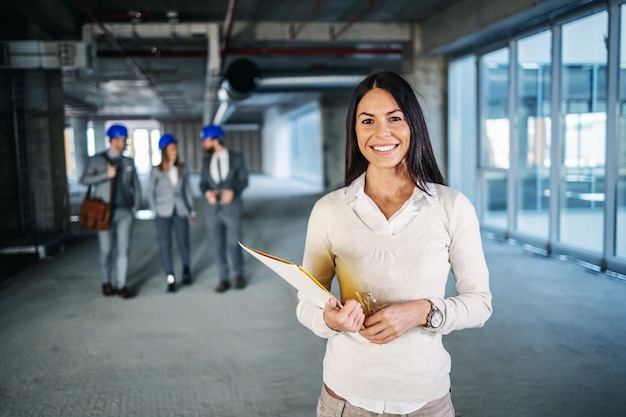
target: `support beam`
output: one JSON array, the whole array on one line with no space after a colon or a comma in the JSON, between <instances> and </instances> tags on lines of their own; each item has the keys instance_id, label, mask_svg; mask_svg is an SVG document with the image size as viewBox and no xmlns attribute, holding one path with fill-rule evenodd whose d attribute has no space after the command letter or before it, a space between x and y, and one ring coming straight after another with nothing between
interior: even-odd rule
<instances>
[{"instance_id":1,"label":"support beam","mask_svg":"<svg viewBox=\"0 0 626 417\"><path fill-rule=\"evenodd\" d=\"M232 24L231 41L259 42L276 41L282 41L297 45L301 42L320 41L333 42L331 34L340 28L345 26L347 22L325 23L310 22L300 30L297 40L293 40L292 36L294 23L274 22L257 22L237 21ZM186 39L207 36L207 26L221 25L217 22L198 23L106 23L106 30L118 40L129 39L150 39L169 38ZM341 41L384 42L411 42L411 24L405 23L356 23L351 26L350 30L342 35ZM83 28L83 40L90 42L94 35L105 35L104 31L98 24L85 24Z\"/></svg>"}]
</instances>

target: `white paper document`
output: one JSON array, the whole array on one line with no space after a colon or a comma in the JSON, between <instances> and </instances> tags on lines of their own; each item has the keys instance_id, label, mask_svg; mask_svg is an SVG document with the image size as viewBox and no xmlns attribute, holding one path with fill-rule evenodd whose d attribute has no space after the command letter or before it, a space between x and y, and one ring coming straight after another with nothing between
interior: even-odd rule
<instances>
[{"instance_id":1,"label":"white paper document","mask_svg":"<svg viewBox=\"0 0 626 417\"><path fill-rule=\"evenodd\" d=\"M328 302L329 298L337 298L302 267L298 265L266 253L248 247L239 242L241 247L276 273L295 288L301 293L309 298L317 305L322 308ZM342 304L338 302L339 307Z\"/></svg>"}]
</instances>

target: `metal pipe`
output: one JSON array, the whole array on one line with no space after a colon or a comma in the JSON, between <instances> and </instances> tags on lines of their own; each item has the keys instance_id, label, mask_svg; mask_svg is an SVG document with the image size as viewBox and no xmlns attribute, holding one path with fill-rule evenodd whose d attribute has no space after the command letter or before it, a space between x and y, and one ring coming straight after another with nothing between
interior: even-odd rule
<instances>
[{"instance_id":1,"label":"metal pipe","mask_svg":"<svg viewBox=\"0 0 626 417\"><path fill-rule=\"evenodd\" d=\"M152 79L145 73L132 57L128 54L126 49L122 46L104 24L99 20L96 17L84 4L82 0L74 0L90 18L93 22L97 24L103 32L106 38L109 42L126 60L128 64L139 77L141 79L145 81L150 88L168 109L174 113L177 113L170 105L163 95L160 93Z\"/></svg>"},{"instance_id":2,"label":"metal pipe","mask_svg":"<svg viewBox=\"0 0 626 417\"><path fill-rule=\"evenodd\" d=\"M237 4L237 0L229 0L228 8L227 13L224 24L222 35L222 39L221 52L222 58L224 58L230 42L230 37L231 35L233 18L235 10Z\"/></svg>"},{"instance_id":3,"label":"metal pipe","mask_svg":"<svg viewBox=\"0 0 626 417\"><path fill-rule=\"evenodd\" d=\"M368 6L358 14L355 18L348 22L341 28L336 32L330 35L333 41L337 40L341 36L358 21L362 20L362 18L372 11L376 7L377 0L370 0Z\"/></svg>"},{"instance_id":4,"label":"metal pipe","mask_svg":"<svg viewBox=\"0 0 626 417\"><path fill-rule=\"evenodd\" d=\"M315 3L312 9L308 12L303 21L299 23L299 25L289 34L292 40L296 39L299 34L307 23L311 20L324 3L324 0L315 0Z\"/></svg>"}]
</instances>

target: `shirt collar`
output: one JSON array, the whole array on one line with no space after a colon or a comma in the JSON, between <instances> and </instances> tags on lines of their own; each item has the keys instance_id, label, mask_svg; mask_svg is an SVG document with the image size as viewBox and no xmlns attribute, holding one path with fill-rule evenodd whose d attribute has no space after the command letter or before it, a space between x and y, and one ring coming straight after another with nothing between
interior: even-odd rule
<instances>
[{"instance_id":1,"label":"shirt collar","mask_svg":"<svg viewBox=\"0 0 626 417\"><path fill-rule=\"evenodd\" d=\"M364 172L346 187L344 198L344 204L350 204L355 198L365 195L364 189L365 183L365 172ZM414 203L423 198L432 205L435 205L439 203L436 188L433 183L426 183L426 189L427 193L415 186L412 194L408 200Z\"/></svg>"}]
</instances>

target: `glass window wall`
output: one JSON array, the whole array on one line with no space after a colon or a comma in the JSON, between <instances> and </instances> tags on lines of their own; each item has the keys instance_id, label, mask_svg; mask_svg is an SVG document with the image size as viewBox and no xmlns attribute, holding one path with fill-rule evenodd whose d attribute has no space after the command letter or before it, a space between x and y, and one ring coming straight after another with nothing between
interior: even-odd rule
<instances>
[{"instance_id":1,"label":"glass window wall","mask_svg":"<svg viewBox=\"0 0 626 417\"><path fill-rule=\"evenodd\" d=\"M525 234L548 239L549 231L550 160L551 154L551 126L550 103L551 79L551 34L549 30L517 41L517 104L516 109L518 117L518 144L516 189L517 193L516 204L517 230Z\"/></svg>"},{"instance_id":2,"label":"glass window wall","mask_svg":"<svg viewBox=\"0 0 626 417\"><path fill-rule=\"evenodd\" d=\"M618 150L618 178L617 193L616 244L616 256L626 258L626 5L621 5L620 51L619 104L619 127Z\"/></svg>"},{"instance_id":3,"label":"glass window wall","mask_svg":"<svg viewBox=\"0 0 626 417\"><path fill-rule=\"evenodd\" d=\"M464 194L477 206L476 192L477 144L477 112L476 105L477 101L476 76L477 68L475 55L452 61L449 66L448 111L449 136L448 143L448 165L447 183Z\"/></svg>"},{"instance_id":4,"label":"glass window wall","mask_svg":"<svg viewBox=\"0 0 626 417\"><path fill-rule=\"evenodd\" d=\"M608 35L608 13L602 12L562 25L562 66L561 71L562 153L560 163L561 180L560 185L559 240L566 244L596 252L601 252L603 248L604 212L605 189L604 185L606 138L606 74L607 52L605 40Z\"/></svg>"},{"instance_id":5,"label":"glass window wall","mask_svg":"<svg viewBox=\"0 0 626 417\"><path fill-rule=\"evenodd\" d=\"M449 68L449 138L450 184L456 188L466 186L466 167L477 167L473 180L476 196L476 205L482 227L499 235L535 245L543 243L549 252L569 255L595 265L626 274L626 0L618 6L612 5L605 10L596 9L573 20L555 22L543 31L511 40L510 46L486 54L466 57L452 62ZM474 129L462 107L471 106L466 96L471 96L478 103ZM475 96L467 93L464 83L473 83ZM612 27L609 35L609 22L619 22L618 28ZM475 73L470 71L472 62L477 62ZM469 139L465 135L466 130L473 131Z\"/></svg>"},{"instance_id":6,"label":"glass window wall","mask_svg":"<svg viewBox=\"0 0 626 417\"><path fill-rule=\"evenodd\" d=\"M482 222L486 225L507 228L507 181L509 164L510 140L510 124L508 112L509 48L504 48L482 56L480 63L480 100L481 134L479 156L480 166L479 170L480 182L480 207L482 207Z\"/></svg>"},{"instance_id":7,"label":"glass window wall","mask_svg":"<svg viewBox=\"0 0 626 417\"><path fill-rule=\"evenodd\" d=\"M321 143L321 114L318 105L310 105L294 114L291 124L291 161L292 177L318 186L323 184L322 172Z\"/></svg>"}]
</instances>

